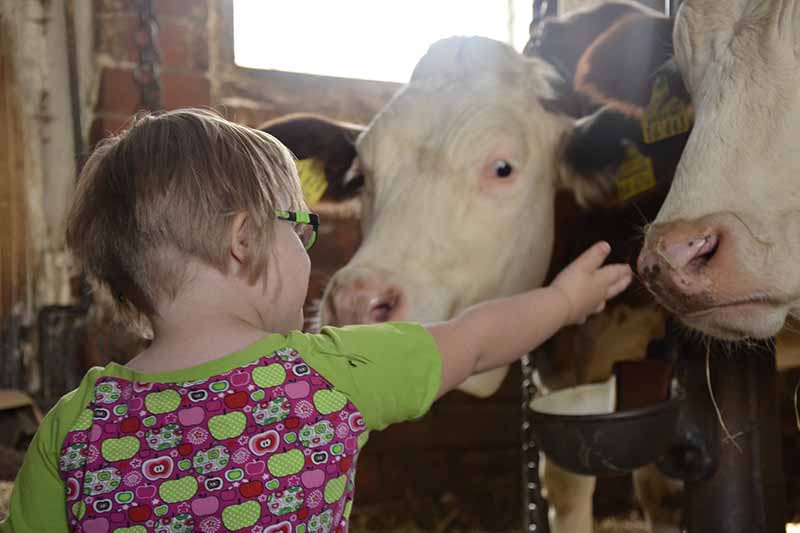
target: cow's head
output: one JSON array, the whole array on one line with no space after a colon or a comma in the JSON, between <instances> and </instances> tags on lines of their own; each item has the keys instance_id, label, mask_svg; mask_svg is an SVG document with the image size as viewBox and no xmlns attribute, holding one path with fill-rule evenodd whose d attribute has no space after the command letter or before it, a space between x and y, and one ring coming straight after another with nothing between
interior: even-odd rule
<instances>
[{"instance_id":1,"label":"cow's head","mask_svg":"<svg viewBox=\"0 0 800 533\"><path fill-rule=\"evenodd\" d=\"M512 293L540 284L546 274L553 237L553 199L558 182L555 148L571 123L542 109L541 100L552 96L548 80L552 75L550 68L539 60L525 58L506 45L483 38L453 38L436 43L416 67L411 80L373 120L357 144L358 155L351 172L364 178L362 221L364 242L349 264L336 275L329 285L322 311L325 322L339 324L408 319L426 322L447 319L468 305L484 299Z\"/></svg>"},{"instance_id":2,"label":"cow's head","mask_svg":"<svg viewBox=\"0 0 800 533\"><path fill-rule=\"evenodd\" d=\"M526 58L500 42L475 37L446 39L433 45L415 68L410 82L378 113L357 140L349 171L329 179L360 185L362 244L352 260L331 279L321 305L322 322L329 324L373 323L391 320L440 321L449 318L471 304L489 298L513 294L541 284L547 272L553 241L555 192L560 182L556 153L560 139L571 127L571 120L543 110L542 100L553 97L550 81L555 77L552 68L541 60ZM480 395L492 394L506 373L497 370L486 387L465 384L465 390Z\"/></svg>"},{"instance_id":3,"label":"cow's head","mask_svg":"<svg viewBox=\"0 0 800 533\"><path fill-rule=\"evenodd\" d=\"M554 75L550 66L537 59L526 58L502 43L481 38L450 38L435 44L416 67L411 80L374 119L357 141L358 154L350 173L363 177L362 212L363 244L348 265L333 276L321 305L323 322L335 324L364 323L409 319L426 323L448 319L469 305L490 298L512 294L540 285L547 273L553 242L555 192L560 183L556 154L559 141L571 126L571 121L543 109L541 100L553 97L550 82ZM466 382L461 388L478 396L493 393L505 376L505 368Z\"/></svg>"},{"instance_id":4,"label":"cow's head","mask_svg":"<svg viewBox=\"0 0 800 533\"><path fill-rule=\"evenodd\" d=\"M800 309L800 189L800 152L795 146L800 133L800 3L795 0L758 2L707 0L686 0L679 11L674 34L676 58L695 106L695 125L679 165L670 193L647 235L646 245L639 260L639 270L658 299L691 327L720 338L768 337L778 332L789 313Z\"/></svg>"}]
</instances>

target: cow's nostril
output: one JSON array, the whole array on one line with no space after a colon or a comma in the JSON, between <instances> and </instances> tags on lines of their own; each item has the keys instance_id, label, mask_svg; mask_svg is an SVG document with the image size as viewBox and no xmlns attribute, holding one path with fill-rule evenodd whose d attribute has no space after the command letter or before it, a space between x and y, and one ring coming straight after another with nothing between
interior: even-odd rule
<instances>
[{"instance_id":1,"label":"cow's nostril","mask_svg":"<svg viewBox=\"0 0 800 533\"><path fill-rule=\"evenodd\" d=\"M349 279L344 283L337 281L326 294L323 304L323 320L327 325L342 326L350 324L360 324L379 323L400 320L404 313L406 298L403 291L399 286L389 285L373 277L362 276Z\"/></svg>"},{"instance_id":2,"label":"cow's nostril","mask_svg":"<svg viewBox=\"0 0 800 533\"><path fill-rule=\"evenodd\" d=\"M713 234L689 242L689 247L696 250L694 257L690 262L688 266L692 269L696 270L708 264L708 263L715 255L719 247L719 240L718 236Z\"/></svg>"},{"instance_id":3,"label":"cow's nostril","mask_svg":"<svg viewBox=\"0 0 800 533\"><path fill-rule=\"evenodd\" d=\"M657 279L661 272L661 269L657 263L651 266L645 266L639 270L642 278L645 283L654 283Z\"/></svg>"}]
</instances>

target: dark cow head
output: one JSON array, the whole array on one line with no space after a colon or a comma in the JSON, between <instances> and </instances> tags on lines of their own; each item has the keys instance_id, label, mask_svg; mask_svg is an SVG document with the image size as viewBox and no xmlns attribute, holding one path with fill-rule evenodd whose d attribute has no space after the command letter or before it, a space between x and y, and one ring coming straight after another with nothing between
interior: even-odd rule
<instances>
[{"instance_id":1,"label":"dark cow head","mask_svg":"<svg viewBox=\"0 0 800 533\"><path fill-rule=\"evenodd\" d=\"M613 69L605 70L601 68L593 69L585 61L582 69L578 68L579 63L586 52L602 34L606 34L626 18L632 16L642 17L656 24L668 24L670 20L634 1L611 1L596 6L574 10L559 17L551 17L531 26L530 38L524 50L524 55L539 57L556 67L560 79L555 83L556 95L553 110L577 118L587 116L597 109L599 101L592 98L599 95L617 95L608 85L615 75ZM624 40L613 38L622 45L636 43L641 51L634 60L639 63L652 61L646 55L653 44L660 41L658 36L640 35L624 35ZM601 86L600 90L593 93L586 93L583 84L576 84L576 78L587 76L594 77ZM600 67L622 61L614 57L598 57L593 63ZM647 78L639 73L651 70L636 71L631 68L630 73L638 72L630 82L640 85ZM626 98L620 98L618 102L624 102Z\"/></svg>"}]
</instances>

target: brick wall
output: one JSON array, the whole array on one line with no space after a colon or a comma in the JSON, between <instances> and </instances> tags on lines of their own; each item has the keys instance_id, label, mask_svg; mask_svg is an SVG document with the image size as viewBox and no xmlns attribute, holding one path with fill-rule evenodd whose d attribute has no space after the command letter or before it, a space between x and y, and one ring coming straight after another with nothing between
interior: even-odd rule
<instances>
[{"instance_id":1,"label":"brick wall","mask_svg":"<svg viewBox=\"0 0 800 533\"><path fill-rule=\"evenodd\" d=\"M167 109L193 106L200 107L212 106L209 75L208 6L206 0L159 0L154 2L159 28L159 44L161 71L161 97L163 106ZM138 59L136 44L137 16L134 3L121 0L95 0L95 46L100 66L98 95L95 118L90 135L92 144L110 132L117 131L140 106L140 92L134 78L134 69Z\"/></svg>"}]
</instances>

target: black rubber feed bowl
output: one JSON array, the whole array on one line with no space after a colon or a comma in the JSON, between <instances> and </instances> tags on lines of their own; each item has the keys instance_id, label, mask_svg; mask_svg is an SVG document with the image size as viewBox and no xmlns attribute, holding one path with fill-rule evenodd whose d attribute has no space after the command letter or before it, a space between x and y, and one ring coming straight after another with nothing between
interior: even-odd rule
<instances>
[{"instance_id":1,"label":"black rubber feed bowl","mask_svg":"<svg viewBox=\"0 0 800 533\"><path fill-rule=\"evenodd\" d=\"M552 406L557 404L560 395L565 398L575 393L566 388L530 402L532 430L538 447L549 459L565 469L580 474L598 476L620 475L654 462L667 451L673 440L681 403L680 398L663 401L647 407L625 411L596 414L555 414ZM536 406L547 407L549 412L538 411Z\"/></svg>"}]
</instances>

